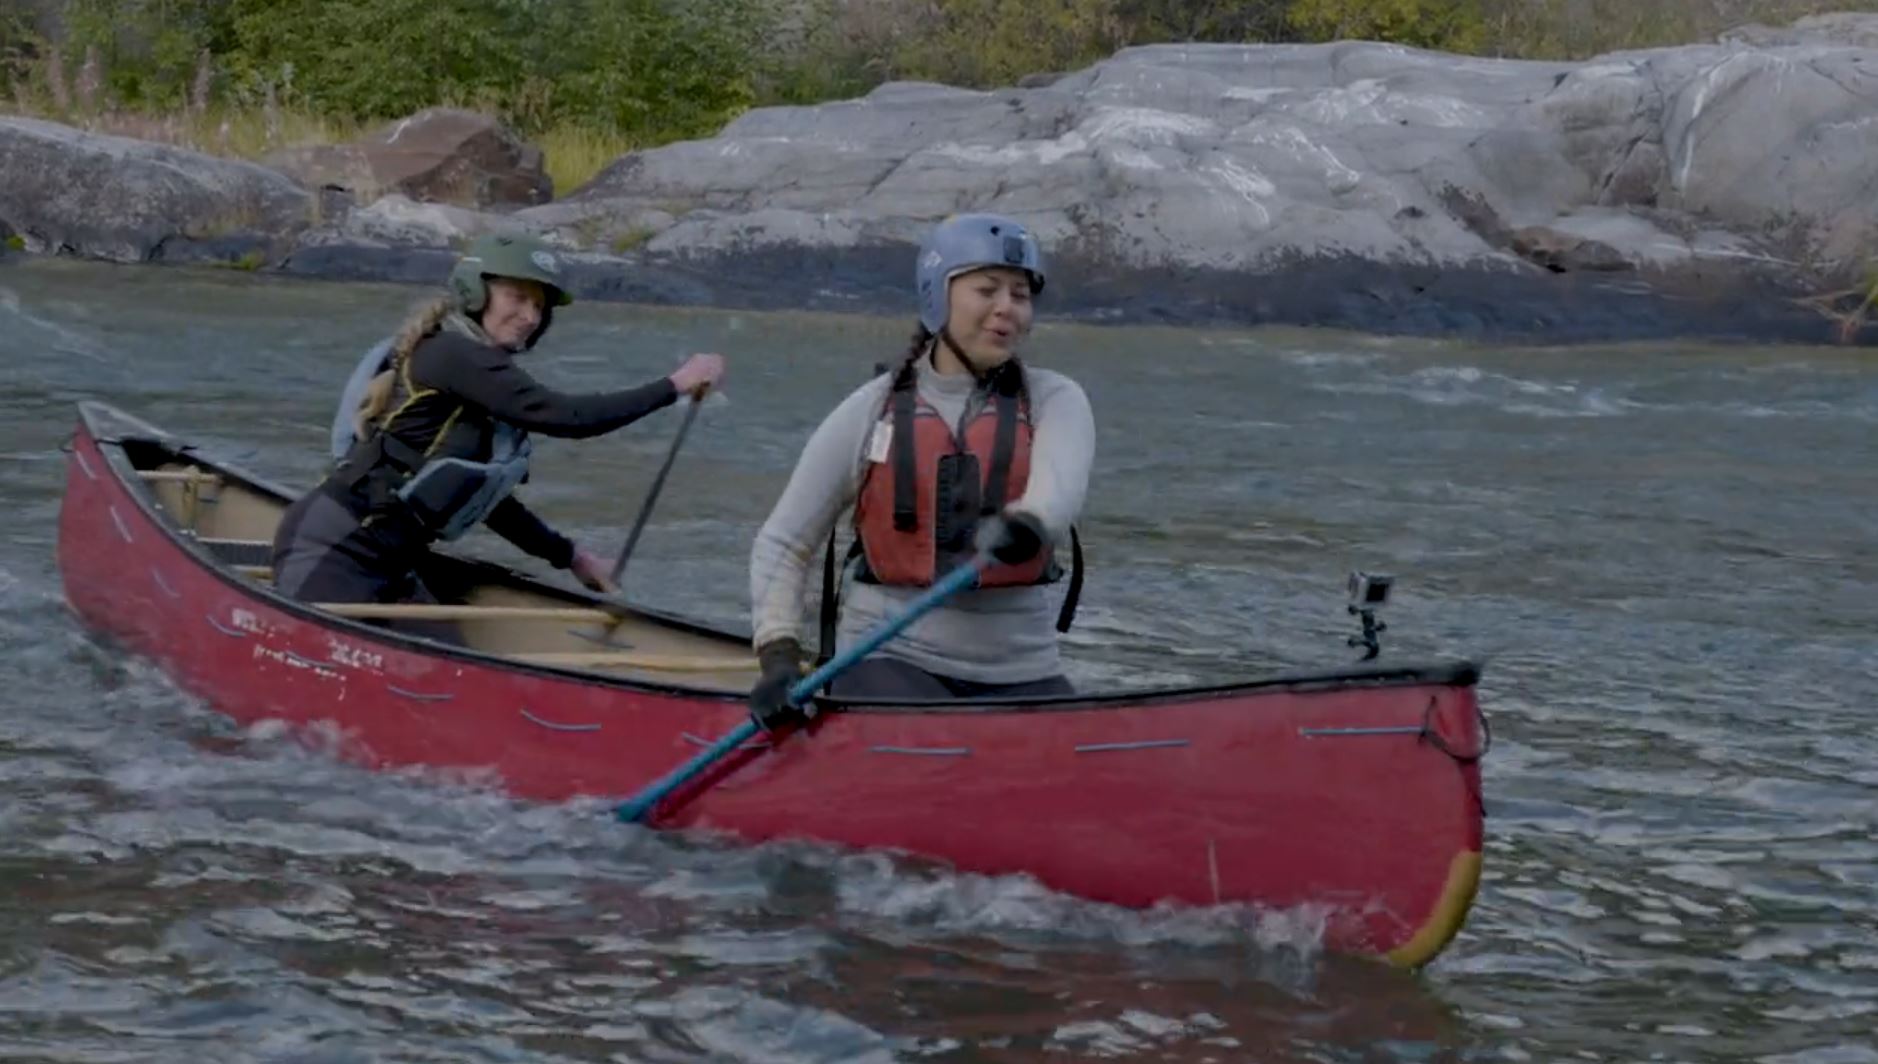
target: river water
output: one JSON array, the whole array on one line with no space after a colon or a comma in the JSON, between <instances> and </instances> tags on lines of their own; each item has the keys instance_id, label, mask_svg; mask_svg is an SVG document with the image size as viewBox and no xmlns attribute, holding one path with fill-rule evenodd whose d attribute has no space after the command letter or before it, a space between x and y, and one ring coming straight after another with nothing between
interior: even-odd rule
<instances>
[{"instance_id":1,"label":"river water","mask_svg":"<svg viewBox=\"0 0 1878 1064\"><path fill-rule=\"evenodd\" d=\"M1445 955L1416 975L1322 955L1312 940L1240 911L1125 912L1049 893L1020 878L986 879L798 843L740 847L617 826L598 805L532 806L456 780L362 772L266 727L242 730L174 690L154 668L91 643L63 607L53 554L63 455L78 399L105 399L295 487L317 475L329 407L354 358L422 295L419 290L49 262L0 267L0 1060L21 1061L1762 1061L1771 1064L1874 1064L1878 1051L1878 364L1868 352L1711 347L1501 348L1318 332L1042 326L1030 355L1081 380L1096 409L1101 448L1085 528L1092 573L1068 657L1085 687L1211 680L1348 661L1341 581L1351 567L1397 574L1384 660L1466 656L1486 662L1480 696L1492 722L1485 881L1467 926ZM627 574L629 594L709 620L742 625L747 545L815 421L904 341L906 321L577 304L538 356L540 376L574 390L639 382L699 348L727 354L732 375L697 423ZM603 551L616 549L678 422L670 413L598 441L543 441L526 498L550 520ZM523 561L482 532L472 551Z\"/></svg>"}]
</instances>

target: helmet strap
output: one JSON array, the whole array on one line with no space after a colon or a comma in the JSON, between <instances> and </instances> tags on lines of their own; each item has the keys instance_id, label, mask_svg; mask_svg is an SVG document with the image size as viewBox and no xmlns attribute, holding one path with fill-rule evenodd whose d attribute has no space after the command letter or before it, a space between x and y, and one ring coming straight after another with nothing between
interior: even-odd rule
<instances>
[{"instance_id":1,"label":"helmet strap","mask_svg":"<svg viewBox=\"0 0 1878 1064\"><path fill-rule=\"evenodd\" d=\"M986 378L986 371L975 363L964 351L951 334L948 326L941 327L937 337L968 371L976 379L981 381Z\"/></svg>"},{"instance_id":2,"label":"helmet strap","mask_svg":"<svg viewBox=\"0 0 1878 1064\"><path fill-rule=\"evenodd\" d=\"M543 304L540 321L536 329L528 339L524 350L531 350L537 345L548 330L552 322L554 307L552 297Z\"/></svg>"}]
</instances>

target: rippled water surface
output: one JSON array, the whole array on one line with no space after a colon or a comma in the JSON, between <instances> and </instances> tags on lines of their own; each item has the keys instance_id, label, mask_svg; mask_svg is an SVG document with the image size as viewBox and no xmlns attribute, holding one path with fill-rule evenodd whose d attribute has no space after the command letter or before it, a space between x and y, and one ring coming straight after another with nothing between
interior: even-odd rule
<instances>
[{"instance_id":1,"label":"rippled water surface","mask_svg":"<svg viewBox=\"0 0 1878 1064\"><path fill-rule=\"evenodd\" d=\"M422 294L413 289L281 282L230 274L18 262L0 268L0 1060L85 1061L1044 1061L1754 1060L1782 1064L1875 1064L1878 1055L1878 364L1869 353L1745 348L1502 349L1324 333L1043 328L1031 353L1085 383L1102 440L1086 532L1092 570L1081 624L1066 648L1085 687L1203 680L1347 661L1341 578L1353 566L1397 573L1386 657L1468 656L1487 662L1480 695L1493 723L1485 882L1463 934L1429 970L1412 975L1319 954L1307 930L1238 910L1126 912L1051 894L1020 878L986 879L799 843L744 847L619 827L598 807L517 804L474 779L364 773L270 727L241 730L171 688L154 668L91 643L63 607L53 554L65 438L80 398L106 399L295 487L317 475L329 407L354 358ZM710 620L742 624L747 544L815 421L903 341L902 321L581 305L564 314L537 367L553 383L593 389L653 377L693 348L726 352L732 380L699 419L627 577L640 598ZM599 550L615 550L678 421L668 414L597 442L542 442L528 501ZM505 544L479 532L471 549L517 562Z\"/></svg>"}]
</instances>

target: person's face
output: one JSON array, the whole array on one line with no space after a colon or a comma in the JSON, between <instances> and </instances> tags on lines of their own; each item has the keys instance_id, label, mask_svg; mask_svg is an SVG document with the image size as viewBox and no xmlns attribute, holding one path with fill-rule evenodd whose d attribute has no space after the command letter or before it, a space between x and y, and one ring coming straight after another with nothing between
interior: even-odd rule
<instances>
[{"instance_id":1,"label":"person's face","mask_svg":"<svg viewBox=\"0 0 1878 1064\"><path fill-rule=\"evenodd\" d=\"M1034 310L1033 297L1029 275L1022 270L1006 267L990 267L969 272L954 278L949 284L947 329L953 339L981 372L997 366L1010 358L1030 328Z\"/></svg>"},{"instance_id":2,"label":"person's face","mask_svg":"<svg viewBox=\"0 0 1878 1064\"><path fill-rule=\"evenodd\" d=\"M510 351L524 350L542 321L547 295L545 288L536 281L505 278L489 278L488 283L488 304L482 315L481 324L484 331L494 343Z\"/></svg>"}]
</instances>

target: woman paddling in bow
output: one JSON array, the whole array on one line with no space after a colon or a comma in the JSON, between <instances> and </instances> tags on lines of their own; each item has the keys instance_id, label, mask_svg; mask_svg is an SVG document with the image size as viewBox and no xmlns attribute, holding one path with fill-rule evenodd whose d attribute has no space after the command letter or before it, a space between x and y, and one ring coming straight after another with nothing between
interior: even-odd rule
<instances>
[{"instance_id":1,"label":"woman paddling in bow","mask_svg":"<svg viewBox=\"0 0 1878 1064\"><path fill-rule=\"evenodd\" d=\"M674 373L634 389L573 395L547 388L518 366L516 356L534 348L551 324L554 308L572 301L561 286L559 258L543 243L528 237L492 236L478 239L451 272L447 295L417 312L393 339L369 352L352 376L334 422L334 471L286 511L274 542L275 587L296 599L321 602L436 602L416 571L432 542L454 539L481 522L527 553L571 572L593 591L612 590L605 563L553 530L510 493L527 478L530 433L582 439L608 433L721 380L725 363L719 354L694 354ZM412 625L406 629L439 638L454 638L454 626Z\"/></svg>"},{"instance_id":2,"label":"woman paddling in bow","mask_svg":"<svg viewBox=\"0 0 1878 1064\"><path fill-rule=\"evenodd\" d=\"M901 364L849 395L815 430L776 506L756 538L751 559L753 626L763 673L751 696L752 713L766 729L793 718L785 697L805 665L801 631L810 561L850 504L855 507L852 585L839 604L838 640L849 642L886 619L983 545L996 559L975 588L958 594L836 680L831 692L839 698L940 700L1071 694L1060 661L1055 632L1068 626L1077 580L1061 617L1054 616L1042 586L1060 577L1055 548L1067 540L1084 501L1094 448L1093 414L1082 388L1060 373L1025 366L1016 358L1045 279L1040 250L1024 226L1000 215L973 214L949 217L928 235L915 265L921 324Z\"/></svg>"}]
</instances>

